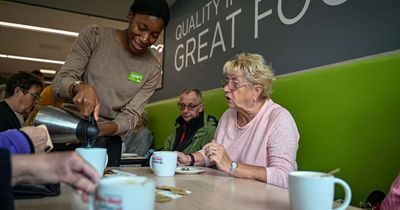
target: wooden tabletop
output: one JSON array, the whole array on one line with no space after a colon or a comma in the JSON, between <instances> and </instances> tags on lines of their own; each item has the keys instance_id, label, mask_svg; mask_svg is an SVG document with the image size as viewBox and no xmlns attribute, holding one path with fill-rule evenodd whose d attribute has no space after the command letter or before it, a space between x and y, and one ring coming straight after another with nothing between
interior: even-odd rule
<instances>
[{"instance_id":1,"label":"wooden tabletop","mask_svg":"<svg viewBox=\"0 0 400 210\"><path fill-rule=\"evenodd\" d=\"M252 209L253 210L290 210L288 190L256 181L244 179L233 178L213 169L203 168L205 172L200 174L192 175L179 175L177 174L173 177L158 177L153 175L151 169L144 167L121 167L119 168L110 168L119 170L153 178L157 185L166 185L180 187L191 191L192 193L177 199L163 203L156 202L155 206L155 210L199 210L203 209L210 210L219 210L223 209L234 210ZM60 209L86 210L87 206L81 201L79 196L75 194L71 187L62 184L62 192L60 196L54 197L48 197L40 199L20 200L15 200L15 206L16 210L50 209L56 210ZM351 207L347 210L352 210L358 208Z\"/></svg>"}]
</instances>

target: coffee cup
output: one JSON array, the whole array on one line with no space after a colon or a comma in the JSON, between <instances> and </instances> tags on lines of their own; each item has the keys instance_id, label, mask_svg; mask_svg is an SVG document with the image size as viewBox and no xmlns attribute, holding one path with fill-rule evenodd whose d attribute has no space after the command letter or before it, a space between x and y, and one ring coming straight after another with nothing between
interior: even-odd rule
<instances>
[{"instance_id":1,"label":"coffee cup","mask_svg":"<svg viewBox=\"0 0 400 210\"><path fill-rule=\"evenodd\" d=\"M330 174L318 172L304 171L294 171L289 173L289 189L290 205L292 210L332 210L333 206L334 198L334 188L335 184L341 185L344 189L345 194L344 203L334 210L342 210L346 209L349 205L351 200L351 191L350 187L346 182L341 179L337 178Z\"/></svg>"},{"instance_id":2,"label":"coffee cup","mask_svg":"<svg viewBox=\"0 0 400 210\"><path fill-rule=\"evenodd\" d=\"M100 176L102 176L107 165L108 161L107 150L104 148L76 148L76 152L98 172Z\"/></svg>"},{"instance_id":3,"label":"coffee cup","mask_svg":"<svg viewBox=\"0 0 400 210\"><path fill-rule=\"evenodd\" d=\"M146 177L140 176L133 177L121 176L116 176L112 177L103 178L98 184L95 191L94 196L90 199L89 204L89 209L98 210L154 210L155 190L155 185L154 181Z\"/></svg>"},{"instance_id":4,"label":"coffee cup","mask_svg":"<svg viewBox=\"0 0 400 210\"><path fill-rule=\"evenodd\" d=\"M150 167L154 172L155 176L174 176L177 163L177 154L176 152L166 151L156 151L158 152L154 152L149 161Z\"/></svg>"},{"instance_id":5,"label":"coffee cup","mask_svg":"<svg viewBox=\"0 0 400 210\"><path fill-rule=\"evenodd\" d=\"M176 187L176 178L173 176L154 176L154 180L157 186L165 186Z\"/></svg>"}]
</instances>

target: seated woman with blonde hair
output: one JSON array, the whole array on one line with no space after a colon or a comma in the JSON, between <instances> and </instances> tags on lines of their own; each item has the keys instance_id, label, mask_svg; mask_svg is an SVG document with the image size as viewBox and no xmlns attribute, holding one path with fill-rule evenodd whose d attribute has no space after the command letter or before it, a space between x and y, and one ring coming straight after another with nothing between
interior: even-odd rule
<instances>
[{"instance_id":1,"label":"seated woman with blonde hair","mask_svg":"<svg viewBox=\"0 0 400 210\"><path fill-rule=\"evenodd\" d=\"M257 54L242 53L225 63L223 70L225 76L224 89L229 108L225 112L221 118L215 134L215 139L201 150L192 154L178 153L178 162L182 165L212 166L234 177L252 179L287 188L288 184L288 172L298 169L295 161L298 147L299 135L294 119L288 111L270 99L272 91L273 75L271 68L265 62L262 56Z\"/></svg>"}]
</instances>

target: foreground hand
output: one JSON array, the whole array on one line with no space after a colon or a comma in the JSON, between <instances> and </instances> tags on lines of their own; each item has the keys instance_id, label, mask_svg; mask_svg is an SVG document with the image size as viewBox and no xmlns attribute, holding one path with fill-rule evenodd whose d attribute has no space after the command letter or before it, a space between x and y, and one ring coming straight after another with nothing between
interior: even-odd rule
<instances>
[{"instance_id":1,"label":"foreground hand","mask_svg":"<svg viewBox=\"0 0 400 210\"><path fill-rule=\"evenodd\" d=\"M205 145L203 148L205 150L205 154L209 159L212 162L216 165L218 169L227 173L229 173L230 169L230 165L232 161L226 152L225 148L220 144L216 143L216 142L214 139L213 141Z\"/></svg>"},{"instance_id":2,"label":"foreground hand","mask_svg":"<svg viewBox=\"0 0 400 210\"><path fill-rule=\"evenodd\" d=\"M47 140L47 133L45 129L39 127L27 126L20 129L20 130L27 134L30 138L35 148L35 152L37 153L40 152L44 152L46 146Z\"/></svg>"},{"instance_id":3,"label":"foreground hand","mask_svg":"<svg viewBox=\"0 0 400 210\"><path fill-rule=\"evenodd\" d=\"M100 179L100 175L75 152L55 152L55 153L27 155L14 155L12 158L12 181L13 185L20 183L42 184L47 183L58 183L60 182L65 183L71 186L81 193L82 199L87 199L87 194L90 194L94 192L96 184Z\"/></svg>"},{"instance_id":4,"label":"foreground hand","mask_svg":"<svg viewBox=\"0 0 400 210\"><path fill-rule=\"evenodd\" d=\"M87 118L93 111L95 120L98 121L98 117L100 109L100 101L98 97L95 89L92 85L86 84L81 84L76 87L76 94L74 98L73 99L73 103L77 105L79 108L81 114L86 118Z\"/></svg>"},{"instance_id":5,"label":"foreground hand","mask_svg":"<svg viewBox=\"0 0 400 210\"><path fill-rule=\"evenodd\" d=\"M189 155L187 155L181 152L177 152L177 159L178 165L189 165L191 160Z\"/></svg>"}]
</instances>

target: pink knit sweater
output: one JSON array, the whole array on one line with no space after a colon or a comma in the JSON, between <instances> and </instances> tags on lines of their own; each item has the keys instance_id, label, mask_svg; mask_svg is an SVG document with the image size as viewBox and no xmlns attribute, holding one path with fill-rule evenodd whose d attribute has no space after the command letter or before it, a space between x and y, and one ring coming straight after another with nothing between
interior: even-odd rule
<instances>
[{"instance_id":1,"label":"pink knit sweater","mask_svg":"<svg viewBox=\"0 0 400 210\"><path fill-rule=\"evenodd\" d=\"M219 122L215 136L216 141L224 146L228 154L232 160L258 166L264 166L267 172L267 183L287 188L288 186L288 173L297 169L296 161L296 155L298 147L299 135L295 122L290 113L285 109L271 100L267 100L257 114L247 125L240 127L237 123L237 110L230 108L224 113ZM208 167L210 164L209 160L204 153L206 151L202 150L200 152L203 156Z\"/></svg>"},{"instance_id":2,"label":"pink knit sweater","mask_svg":"<svg viewBox=\"0 0 400 210\"><path fill-rule=\"evenodd\" d=\"M400 210L400 175L398 175L398 176L392 185L389 192L385 198L381 206L381 210Z\"/></svg>"}]
</instances>

